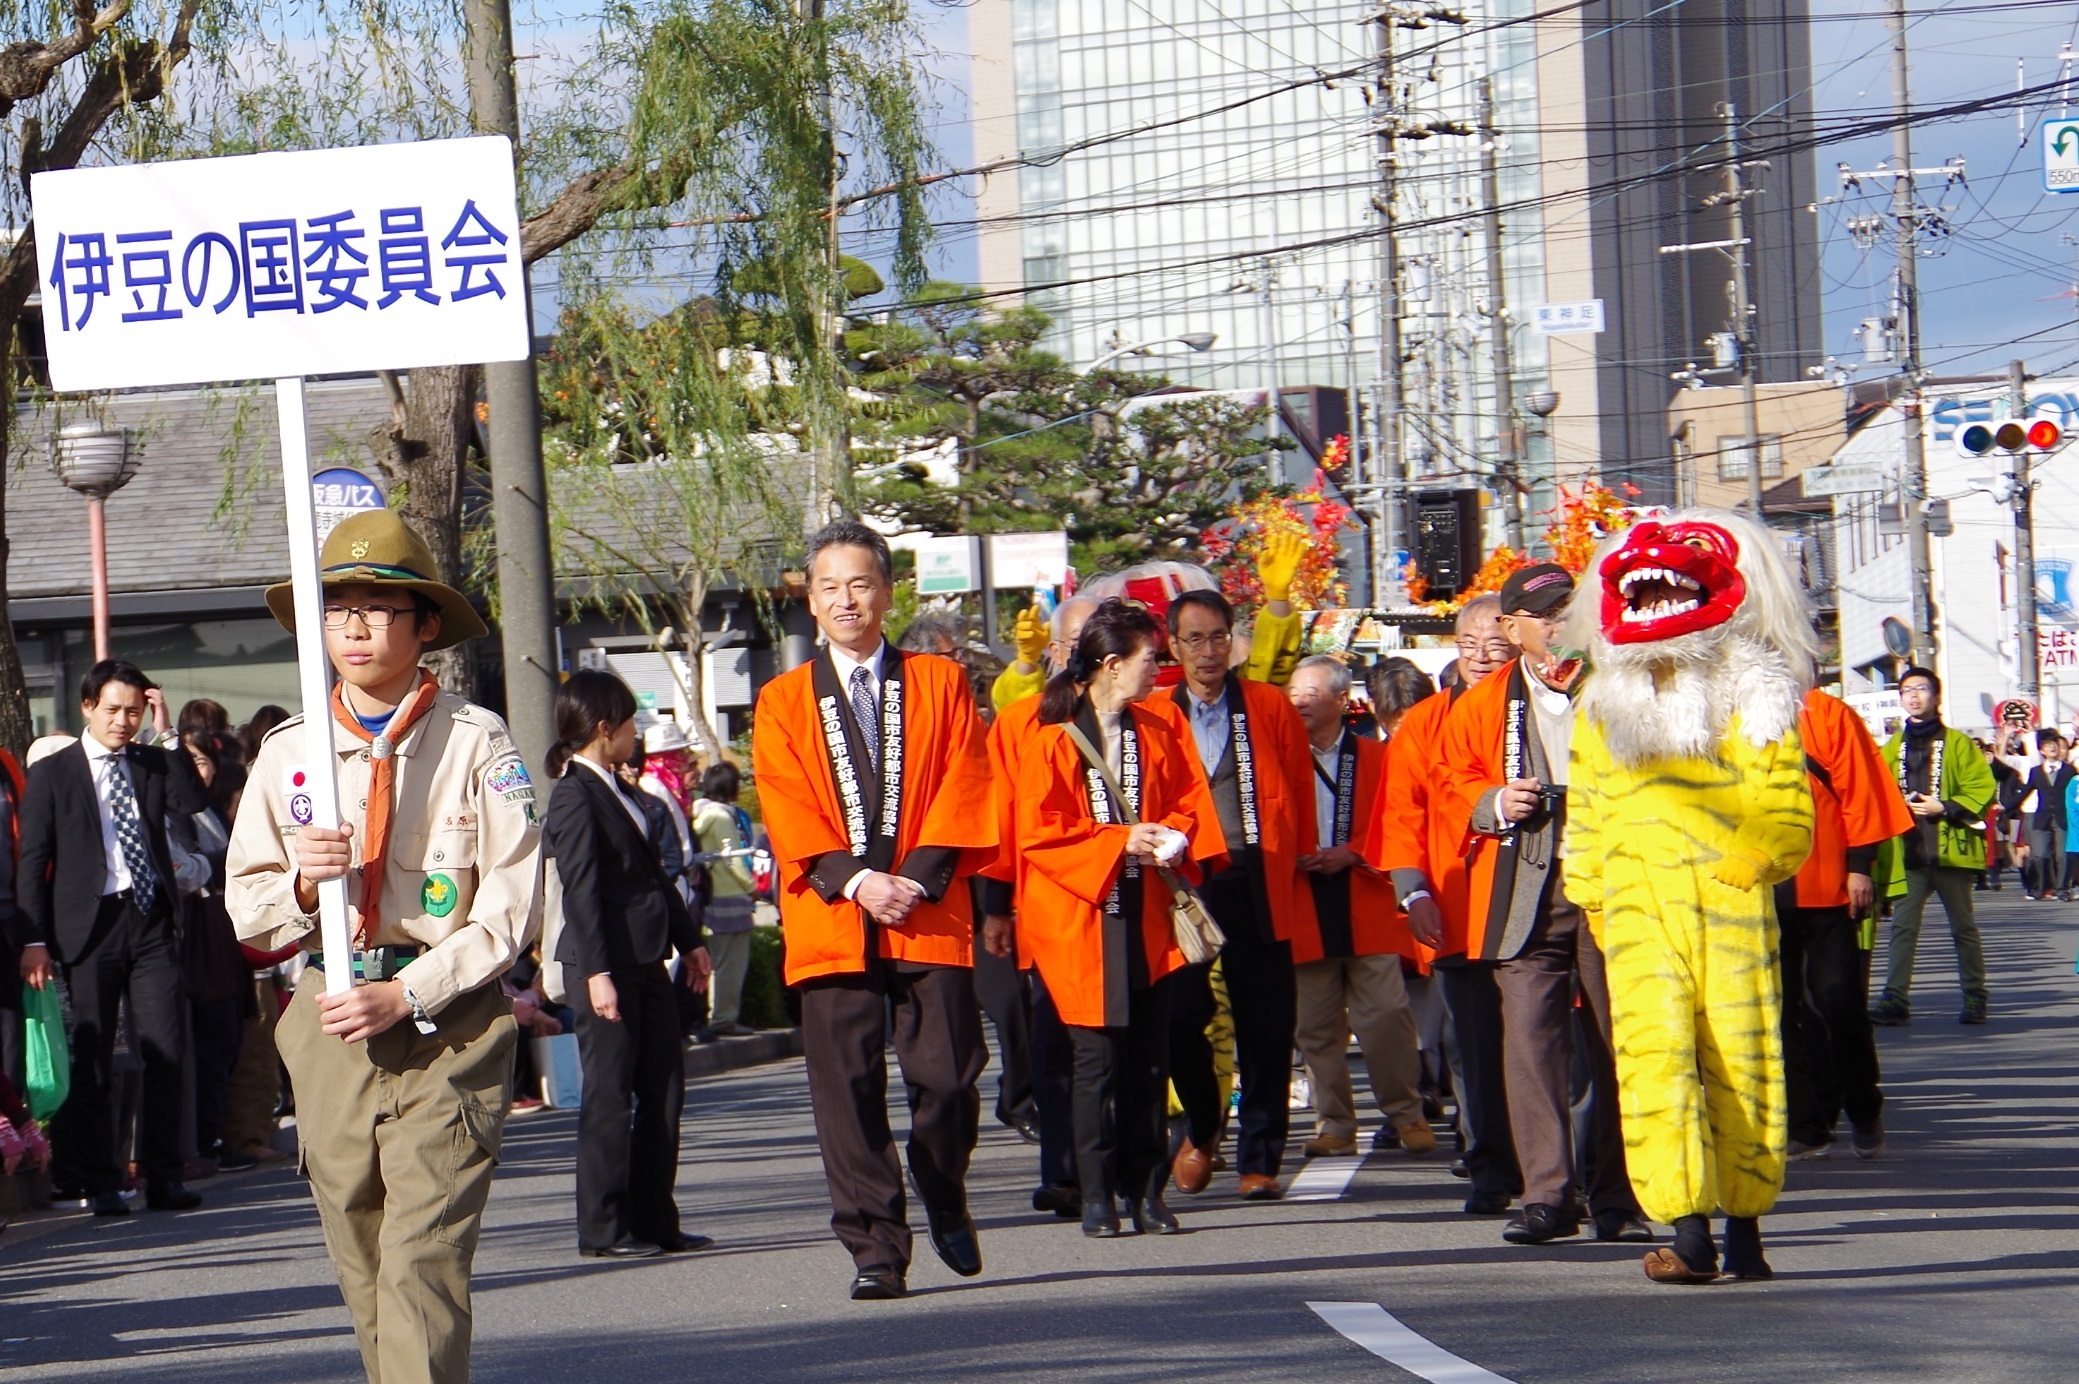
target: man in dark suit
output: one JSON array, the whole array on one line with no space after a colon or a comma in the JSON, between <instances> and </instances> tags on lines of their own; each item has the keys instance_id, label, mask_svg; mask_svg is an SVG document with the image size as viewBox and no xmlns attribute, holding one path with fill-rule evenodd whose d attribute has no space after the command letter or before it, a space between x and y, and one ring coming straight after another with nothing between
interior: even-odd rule
<instances>
[{"instance_id":1,"label":"man in dark suit","mask_svg":"<svg viewBox=\"0 0 2079 1384\"><path fill-rule=\"evenodd\" d=\"M2066 788L2076 771L2067 758L2067 746L2058 730L2047 726L2035 732L2041 763L2031 769L2022 787L2022 801L2034 794L2034 806L2024 817L2025 839L2030 856L2024 869L2024 890L2029 896L2041 899L2072 897L2065 876L2067 828Z\"/></svg>"},{"instance_id":2,"label":"man in dark suit","mask_svg":"<svg viewBox=\"0 0 2079 1384\"><path fill-rule=\"evenodd\" d=\"M150 1209L190 1210L202 1200L181 1183L180 1112L185 1024L175 911L175 877L166 838L167 814L201 811L208 797L183 757L131 743L144 718L152 682L133 664L103 659L82 681L81 709L88 728L78 742L39 762L29 774L22 810L19 891L25 930L19 973L28 985L44 989L62 969L73 1008L71 1095L58 1115L55 1141L62 1171L78 1180L98 1216L127 1215L110 1095L112 1053L119 1001L128 996L132 1040L144 1064L144 1100L138 1151Z\"/></svg>"}]
</instances>

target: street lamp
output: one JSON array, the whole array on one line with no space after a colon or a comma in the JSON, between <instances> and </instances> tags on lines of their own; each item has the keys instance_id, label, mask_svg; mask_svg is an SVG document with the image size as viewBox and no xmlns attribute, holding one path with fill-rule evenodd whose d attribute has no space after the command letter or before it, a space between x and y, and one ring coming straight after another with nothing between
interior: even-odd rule
<instances>
[{"instance_id":1,"label":"street lamp","mask_svg":"<svg viewBox=\"0 0 2079 1384\"><path fill-rule=\"evenodd\" d=\"M109 601L105 525L105 499L133 478L142 457L131 449L129 430L88 423L65 426L58 431L53 445L53 469L64 484L87 499L92 581L92 611L96 662L109 658Z\"/></svg>"},{"instance_id":2,"label":"street lamp","mask_svg":"<svg viewBox=\"0 0 2079 1384\"><path fill-rule=\"evenodd\" d=\"M1216 332L1192 332L1161 338L1157 338L1117 348L1076 369L1075 375L1088 375L1100 367L1124 356L1138 354L1154 354L1151 348L1161 345L1180 344L1197 353L1202 353L1210 349L1219 338Z\"/></svg>"}]
</instances>

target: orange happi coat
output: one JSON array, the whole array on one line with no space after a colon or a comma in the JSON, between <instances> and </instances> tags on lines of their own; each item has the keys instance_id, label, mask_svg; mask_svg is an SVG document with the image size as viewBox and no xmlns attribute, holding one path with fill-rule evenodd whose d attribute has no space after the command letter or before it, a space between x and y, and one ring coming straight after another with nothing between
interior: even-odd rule
<instances>
[{"instance_id":1,"label":"orange happi coat","mask_svg":"<svg viewBox=\"0 0 2079 1384\"><path fill-rule=\"evenodd\" d=\"M931 964L971 966L974 928L969 876L993 862L999 837L987 737L963 668L936 655L906 653L901 656L904 689L903 798L895 847L896 872L920 851L956 850L960 858L951 881L935 901L921 901L896 929L872 924L858 904L842 898L826 900L808 878L821 857L851 848L816 704L811 662L768 682L756 705L753 745L755 783L778 869L777 893L786 944L785 978L790 985L819 976L862 972L866 966L866 937L871 930L881 958Z\"/></svg>"},{"instance_id":2,"label":"orange happi coat","mask_svg":"<svg viewBox=\"0 0 2079 1384\"><path fill-rule=\"evenodd\" d=\"M1439 955L1463 955L1475 960L1495 960L1506 926L1506 910L1492 907L1501 840L1471 831L1471 814L1485 792L1503 786L1505 773L1505 741L1512 678L1521 664L1520 658L1496 670L1463 695L1444 723L1435 770L1447 782L1440 799L1446 827L1464 861L1466 883L1462 921ZM1526 692L1533 673L1522 671Z\"/></svg>"},{"instance_id":3,"label":"orange happi coat","mask_svg":"<svg viewBox=\"0 0 2079 1384\"><path fill-rule=\"evenodd\" d=\"M1828 908L1848 906L1846 879L1849 853L1870 847L1910 830L1914 820L1891 772L1861 717L1835 696L1815 688L1806 693L1799 720L1814 807L1813 850L1796 877L1796 898L1800 908Z\"/></svg>"},{"instance_id":4,"label":"orange happi coat","mask_svg":"<svg viewBox=\"0 0 2079 1384\"><path fill-rule=\"evenodd\" d=\"M1084 760L1062 726L1035 723L1026 738L1016 802L1018 936L1021 956L1034 962L1064 1022L1079 1027L1117 1026L1127 1021L1115 1004L1108 1014L1107 993L1117 997L1122 988L1118 945L1107 947L1103 907L1124 864L1128 825L1097 823L1091 809ZM1179 872L1196 882L1199 864L1217 863L1224 848L1215 810L1192 749L1178 742L1161 714L1142 704L1127 709L1139 738L1141 761L1140 816L1185 833L1191 843ZM1185 964L1170 932L1168 891L1154 870L1143 870L1139 927L1151 983Z\"/></svg>"},{"instance_id":5,"label":"orange happi coat","mask_svg":"<svg viewBox=\"0 0 2079 1384\"><path fill-rule=\"evenodd\" d=\"M1248 717L1256 771L1260 864L1275 937L1288 941L1313 924L1313 896L1296 864L1299 858L1316 850L1311 760L1305 728L1283 689L1230 674L1230 679L1240 688ZM1191 695L1185 685L1155 693L1144 706L1163 717L1184 750L1201 786L1208 784L1187 712L1177 699ZM1209 826L1217 835L1220 821L1208 789ZM1226 854L1238 860L1244 843L1226 842Z\"/></svg>"},{"instance_id":6,"label":"orange happi coat","mask_svg":"<svg viewBox=\"0 0 2079 1384\"><path fill-rule=\"evenodd\" d=\"M1369 863L1390 875L1395 870L1419 871L1426 880L1445 923L1445 944L1439 952L1415 943L1413 954L1421 962L1465 952L1469 882L1464 855L1464 827L1471 805L1457 805L1448 778L1440 770L1445 725L1467 689L1444 689L1408 710L1387 746L1387 765L1381 809L1370 819L1359 850Z\"/></svg>"},{"instance_id":7,"label":"orange happi coat","mask_svg":"<svg viewBox=\"0 0 2079 1384\"><path fill-rule=\"evenodd\" d=\"M1415 959L1419 953L1388 877L1365 863L1348 870L1351 956L1394 954ZM1356 737L1357 757L1349 843L1361 856L1366 824L1381 814L1391 775L1388 744L1365 737ZM1318 901L1314 917L1301 924L1291 940L1295 963L1322 960L1326 955ZM1311 881L1322 877L1301 873L1301 887L1312 891Z\"/></svg>"}]
</instances>

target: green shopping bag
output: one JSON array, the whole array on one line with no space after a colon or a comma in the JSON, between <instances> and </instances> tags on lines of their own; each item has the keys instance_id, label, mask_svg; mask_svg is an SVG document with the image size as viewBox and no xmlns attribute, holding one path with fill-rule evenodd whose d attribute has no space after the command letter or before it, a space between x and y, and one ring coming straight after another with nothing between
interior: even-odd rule
<instances>
[{"instance_id":1,"label":"green shopping bag","mask_svg":"<svg viewBox=\"0 0 2079 1384\"><path fill-rule=\"evenodd\" d=\"M24 986L26 1100L31 1115L39 1121L48 1120L68 1098L70 1085L70 1054L58 993L53 984L41 989Z\"/></svg>"}]
</instances>

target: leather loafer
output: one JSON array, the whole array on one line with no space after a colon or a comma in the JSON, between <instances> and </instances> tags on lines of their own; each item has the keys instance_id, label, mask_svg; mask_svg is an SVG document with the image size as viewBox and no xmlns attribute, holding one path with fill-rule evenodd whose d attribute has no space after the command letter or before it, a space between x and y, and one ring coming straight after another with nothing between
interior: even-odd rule
<instances>
[{"instance_id":1,"label":"leather loafer","mask_svg":"<svg viewBox=\"0 0 2079 1384\"><path fill-rule=\"evenodd\" d=\"M1075 1184L1047 1184L1035 1190L1030 1201L1035 1212L1049 1212L1061 1219L1074 1219L1080 1216L1082 1206L1080 1190Z\"/></svg>"},{"instance_id":2,"label":"leather loafer","mask_svg":"<svg viewBox=\"0 0 2079 1384\"><path fill-rule=\"evenodd\" d=\"M115 1191L109 1191L96 1194L86 1199L91 1206L92 1214L98 1217L124 1217L131 1214L131 1209L120 1193Z\"/></svg>"},{"instance_id":3,"label":"leather loafer","mask_svg":"<svg viewBox=\"0 0 2079 1384\"><path fill-rule=\"evenodd\" d=\"M1614 1210L1598 1213L1594 1218L1596 1240L1600 1242L1641 1243L1652 1243L1656 1234L1647 1220L1638 1214Z\"/></svg>"},{"instance_id":4,"label":"leather loafer","mask_svg":"<svg viewBox=\"0 0 2079 1384\"><path fill-rule=\"evenodd\" d=\"M1011 1118L1003 1123L1029 1145L1038 1146L1042 1141L1041 1131L1036 1119L1029 1115L1020 1114Z\"/></svg>"},{"instance_id":5,"label":"leather loafer","mask_svg":"<svg viewBox=\"0 0 2079 1384\"><path fill-rule=\"evenodd\" d=\"M1130 1209L1131 1218L1136 1230L1145 1234L1164 1235L1176 1233L1182 1229L1179 1222L1158 1191L1133 1203Z\"/></svg>"},{"instance_id":6,"label":"leather loafer","mask_svg":"<svg viewBox=\"0 0 2079 1384\"><path fill-rule=\"evenodd\" d=\"M712 1247L715 1242L711 1237L695 1234L675 1233L669 1236L657 1237L656 1244L665 1253L678 1253L695 1252Z\"/></svg>"},{"instance_id":7,"label":"leather loafer","mask_svg":"<svg viewBox=\"0 0 2079 1384\"><path fill-rule=\"evenodd\" d=\"M1506 1213L1512 1201L1509 1195L1498 1193L1475 1193L1466 1200L1463 1206L1465 1214L1479 1216L1492 1216Z\"/></svg>"},{"instance_id":8,"label":"leather loafer","mask_svg":"<svg viewBox=\"0 0 2079 1384\"><path fill-rule=\"evenodd\" d=\"M146 1207L154 1211L183 1211L198 1208L203 1204L203 1198L179 1181L148 1188L146 1194Z\"/></svg>"},{"instance_id":9,"label":"leather loafer","mask_svg":"<svg viewBox=\"0 0 2079 1384\"><path fill-rule=\"evenodd\" d=\"M1082 1233L1088 1238L1115 1238L1122 1235L1123 1231L1116 1207L1111 1198L1101 1201L1085 1202L1082 1211Z\"/></svg>"},{"instance_id":10,"label":"leather loafer","mask_svg":"<svg viewBox=\"0 0 2079 1384\"><path fill-rule=\"evenodd\" d=\"M1503 1237L1508 1243L1536 1245L1580 1234L1581 1226L1578 1216L1544 1204L1529 1204L1505 1226Z\"/></svg>"},{"instance_id":11,"label":"leather loafer","mask_svg":"<svg viewBox=\"0 0 2079 1384\"><path fill-rule=\"evenodd\" d=\"M1179 1190L1192 1195L1203 1192L1210 1183L1213 1170L1211 1154L1195 1146L1187 1135L1172 1162L1171 1175Z\"/></svg>"},{"instance_id":12,"label":"leather loafer","mask_svg":"<svg viewBox=\"0 0 2079 1384\"><path fill-rule=\"evenodd\" d=\"M1301 1149L1307 1158L1354 1155L1358 1150L1355 1138L1326 1134L1320 1134L1307 1141Z\"/></svg>"},{"instance_id":13,"label":"leather loafer","mask_svg":"<svg viewBox=\"0 0 2079 1384\"><path fill-rule=\"evenodd\" d=\"M925 1212L928 1238L936 1254L957 1276L970 1277L980 1275L983 1265L976 1227L966 1207L951 1209L934 1207L923 1196L912 1174L910 1184Z\"/></svg>"},{"instance_id":14,"label":"leather loafer","mask_svg":"<svg viewBox=\"0 0 2079 1384\"><path fill-rule=\"evenodd\" d=\"M849 1296L852 1300L890 1300L906 1296L906 1284L902 1273L887 1266L872 1266L859 1271L850 1285Z\"/></svg>"},{"instance_id":15,"label":"leather loafer","mask_svg":"<svg viewBox=\"0 0 2079 1384\"><path fill-rule=\"evenodd\" d=\"M1426 1155L1435 1151L1437 1144L1435 1133L1426 1120L1417 1119L1396 1127L1400 1145L1408 1154L1417 1156Z\"/></svg>"},{"instance_id":16,"label":"leather loafer","mask_svg":"<svg viewBox=\"0 0 2079 1384\"><path fill-rule=\"evenodd\" d=\"M1246 1201L1272 1201L1282 1198L1282 1191L1275 1176L1262 1174L1243 1174L1239 1181L1239 1194Z\"/></svg>"},{"instance_id":17,"label":"leather loafer","mask_svg":"<svg viewBox=\"0 0 2079 1384\"><path fill-rule=\"evenodd\" d=\"M641 1240L628 1240L601 1247L581 1247L580 1252L583 1257L622 1259L630 1259L656 1257L666 1252L660 1245Z\"/></svg>"}]
</instances>

